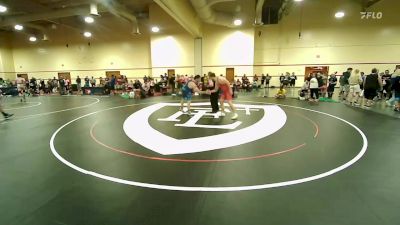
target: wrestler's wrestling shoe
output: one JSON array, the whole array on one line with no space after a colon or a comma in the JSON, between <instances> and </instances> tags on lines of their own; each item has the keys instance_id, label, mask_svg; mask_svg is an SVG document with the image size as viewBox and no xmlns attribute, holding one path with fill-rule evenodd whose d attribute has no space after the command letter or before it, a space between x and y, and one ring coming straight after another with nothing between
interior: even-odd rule
<instances>
[{"instance_id":1,"label":"wrestler's wrestling shoe","mask_svg":"<svg viewBox=\"0 0 400 225\"><path fill-rule=\"evenodd\" d=\"M237 113L233 113L235 114L230 118L233 120L237 120L238 118L238 114Z\"/></svg>"}]
</instances>

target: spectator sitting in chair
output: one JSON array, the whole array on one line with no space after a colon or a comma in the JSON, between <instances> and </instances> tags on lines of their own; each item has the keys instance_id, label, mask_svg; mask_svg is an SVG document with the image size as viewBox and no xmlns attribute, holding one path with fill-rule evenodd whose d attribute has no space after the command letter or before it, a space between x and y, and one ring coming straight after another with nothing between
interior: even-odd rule
<instances>
[{"instance_id":1,"label":"spectator sitting in chair","mask_svg":"<svg viewBox=\"0 0 400 225\"><path fill-rule=\"evenodd\" d=\"M258 85L257 81L254 80L252 84L252 88L254 91L254 89L258 91Z\"/></svg>"},{"instance_id":2,"label":"spectator sitting in chair","mask_svg":"<svg viewBox=\"0 0 400 225\"><path fill-rule=\"evenodd\" d=\"M242 84L240 80L238 78L237 81L235 83L235 87L237 90L238 91L242 88Z\"/></svg>"},{"instance_id":3,"label":"spectator sitting in chair","mask_svg":"<svg viewBox=\"0 0 400 225\"><path fill-rule=\"evenodd\" d=\"M309 96L309 80L305 80L305 81L302 87L299 91L299 100L308 100Z\"/></svg>"},{"instance_id":4,"label":"spectator sitting in chair","mask_svg":"<svg viewBox=\"0 0 400 225\"><path fill-rule=\"evenodd\" d=\"M282 85L281 85L279 90L277 92L275 96L276 99L285 99L286 97L286 91Z\"/></svg>"}]
</instances>

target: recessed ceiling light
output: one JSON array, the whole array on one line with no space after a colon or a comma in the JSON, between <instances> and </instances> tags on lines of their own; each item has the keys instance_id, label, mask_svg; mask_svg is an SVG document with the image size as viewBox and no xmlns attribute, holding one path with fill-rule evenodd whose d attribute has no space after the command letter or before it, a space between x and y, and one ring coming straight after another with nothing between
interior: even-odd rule
<instances>
[{"instance_id":1,"label":"recessed ceiling light","mask_svg":"<svg viewBox=\"0 0 400 225\"><path fill-rule=\"evenodd\" d=\"M31 36L30 38L29 36L29 41L34 42L36 42L37 38L35 36Z\"/></svg>"},{"instance_id":2,"label":"recessed ceiling light","mask_svg":"<svg viewBox=\"0 0 400 225\"><path fill-rule=\"evenodd\" d=\"M154 26L151 28L152 32L156 32L155 33L159 32L160 29L158 28L160 27Z\"/></svg>"},{"instance_id":3,"label":"recessed ceiling light","mask_svg":"<svg viewBox=\"0 0 400 225\"><path fill-rule=\"evenodd\" d=\"M302 2L304 0L293 0L296 2Z\"/></svg>"},{"instance_id":4,"label":"recessed ceiling light","mask_svg":"<svg viewBox=\"0 0 400 225\"><path fill-rule=\"evenodd\" d=\"M6 12L7 11L7 7L6 7L2 5L0 5L0 13Z\"/></svg>"},{"instance_id":5,"label":"recessed ceiling light","mask_svg":"<svg viewBox=\"0 0 400 225\"><path fill-rule=\"evenodd\" d=\"M20 30L18 31L23 30L23 26L18 24L14 26L15 30Z\"/></svg>"},{"instance_id":6,"label":"recessed ceiling light","mask_svg":"<svg viewBox=\"0 0 400 225\"><path fill-rule=\"evenodd\" d=\"M237 26L243 25L242 24L242 20L240 19L235 19L234 21L234 25Z\"/></svg>"},{"instance_id":7,"label":"recessed ceiling light","mask_svg":"<svg viewBox=\"0 0 400 225\"><path fill-rule=\"evenodd\" d=\"M86 23L93 23L94 22L94 18L90 17L91 16L86 16L84 19Z\"/></svg>"},{"instance_id":8,"label":"recessed ceiling light","mask_svg":"<svg viewBox=\"0 0 400 225\"><path fill-rule=\"evenodd\" d=\"M343 18L345 15L345 13L341 11L337 12L335 14L336 19L337 18Z\"/></svg>"},{"instance_id":9,"label":"recessed ceiling light","mask_svg":"<svg viewBox=\"0 0 400 225\"><path fill-rule=\"evenodd\" d=\"M88 38L89 38L93 35L92 34L91 32L84 32L84 34L83 35Z\"/></svg>"}]
</instances>

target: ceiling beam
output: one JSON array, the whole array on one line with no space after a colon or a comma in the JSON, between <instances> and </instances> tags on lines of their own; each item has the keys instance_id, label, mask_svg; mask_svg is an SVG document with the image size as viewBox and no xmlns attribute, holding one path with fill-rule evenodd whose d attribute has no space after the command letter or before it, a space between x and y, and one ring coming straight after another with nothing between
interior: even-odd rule
<instances>
[{"instance_id":1,"label":"ceiling beam","mask_svg":"<svg viewBox=\"0 0 400 225\"><path fill-rule=\"evenodd\" d=\"M126 20L131 23L133 27L132 34L140 34L139 26L138 21L135 15L128 10L125 6L115 1L100 0L96 0L96 2L102 5L112 14L116 16Z\"/></svg>"},{"instance_id":2,"label":"ceiling beam","mask_svg":"<svg viewBox=\"0 0 400 225\"><path fill-rule=\"evenodd\" d=\"M0 27L5 26L11 26L17 24L22 24L28 22L53 19L61 18L80 15L88 15L90 11L89 10L89 6L84 6L86 7L77 7L54 10L53 10L45 12L26 14L16 16L6 17L1 20L0 21Z\"/></svg>"},{"instance_id":3,"label":"ceiling beam","mask_svg":"<svg viewBox=\"0 0 400 225\"><path fill-rule=\"evenodd\" d=\"M381 1L382 0L363 0L363 7L366 9L377 3Z\"/></svg>"},{"instance_id":4,"label":"ceiling beam","mask_svg":"<svg viewBox=\"0 0 400 225\"><path fill-rule=\"evenodd\" d=\"M256 5L255 16L256 14L255 19L255 25L263 25L262 18L262 13L263 7L265 0L258 0Z\"/></svg>"},{"instance_id":5,"label":"ceiling beam","mask_svg":"<svg viewBox=\"0 0 400 225\"><path fill-rule=\"evenodd\" d=\"M202 25L200 20L196 17L196 13L191 6L188 1L164 0L154 0L162 9L179 23L184 29L190 33L193 37L198 38L202 37Z\"/></svg>"}]
</instances>

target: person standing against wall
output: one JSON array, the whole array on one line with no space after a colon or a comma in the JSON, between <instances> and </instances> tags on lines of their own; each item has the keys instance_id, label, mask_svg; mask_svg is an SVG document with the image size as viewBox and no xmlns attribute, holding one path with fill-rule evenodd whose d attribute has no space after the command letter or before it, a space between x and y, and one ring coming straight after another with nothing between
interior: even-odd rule
<instances>
[{"instance_id":1,"label":"person standing against wall","mask_svg":"<svg viewBox=\"0 0 400 225\"><path fill-rule=\"evenodd\" d=\"M171 93L174 97L176 95L175 90L175 74L172 74L169 78L169 85L171 89Z\"/></svg>"},{"instance_id":2,"label":"person standing against wall","mask_svg":"<svg viewBox=\"0 0 400 225\"><path fill-rule=\"evenodd\" d=\"M262 74L261 79L261 85L264 89L265 85L264 87L266 78L265 74Z\"/></svg>"},{"instance_id":3,"label":"person standing against wall","mask_svg":"<svg viewBox=\"0 0 400 225\"><path fill-rule=\"evenodd\" d=\"M337 84L337 81L336 74L331 74L329 79L328 82L329 83L328 86L328 98L331 99L332 99L332 98L336 84Z\"/></svg>"},{"instance_id":4,"label":"person standing against wall","mask_svg":"<svg viewBox=\"0 0 400 225\"><path fill-rule=\"evenodd\" d=\"M92 76L90 80L91 87L96 87L96 79Z\"/></svg>"},{"instance_id":5,"label":"person standing against wall","mask_svg":"<svg viewBox=\"0 0 400 225\"><path fill-rule=\"evenodd\" d=\"M60 77L59 80L59 85L60 91L59 89L60 95L64 95L65 93L65 81L63 77Z\"/></svg>"},{"instance_id":6,"label":"person standing against wall","mask_svg":"<svg viewBox=\"0 0 400 225\"><path fill-rule=\"evenodd\" d=\"M81 79L78 75L76 81L77 86L77 90L78 94L81 94L81 87L82 89L81 83Z\"/></svg>"}]
</instances>

